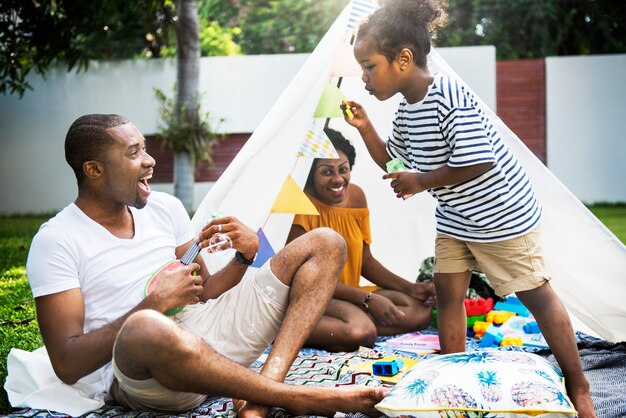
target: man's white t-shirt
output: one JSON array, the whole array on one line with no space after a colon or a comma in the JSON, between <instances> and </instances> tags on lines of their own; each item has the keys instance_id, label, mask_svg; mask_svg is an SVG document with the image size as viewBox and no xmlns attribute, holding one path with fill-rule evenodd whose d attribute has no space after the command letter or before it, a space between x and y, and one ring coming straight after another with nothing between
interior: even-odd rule
<instances>
[{"instance_id":1,"label":"man's white t-shirt","mask_svg":"<svg viewBox=\"0 0 626 418\"><path fill-rule=\"evenodd\" d=\"M80 288L84 298L85 312L84 332L87 333L117 319L135 307L144 297L145 285L154 272L163 265L176 258L174 249L194 238L189 217L180 201L174 197L167 194L153 191L143 209L130 208L134 221L135 231L133 239L120 239L83 213L73 202L47 222L42 225L32 242L26 267L28 279L35 298L76 288ZM101 369L106 390L111 380L110 363Z\"/></svg>"}]
</instances>

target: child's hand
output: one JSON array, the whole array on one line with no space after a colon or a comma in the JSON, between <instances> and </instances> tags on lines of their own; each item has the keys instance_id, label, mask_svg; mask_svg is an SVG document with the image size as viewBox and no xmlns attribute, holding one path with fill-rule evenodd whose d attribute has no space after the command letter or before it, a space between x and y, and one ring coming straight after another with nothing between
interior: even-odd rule
<instances>
[{"instance_id":1,"label":"child's hand","mask_svg":"<svg viewBox=\"0 0 626 418\"><path fill-rule=\"evenodd\" d=\"M398 198L402 198L403 196L416 194L426 190L421 180L422 180L423 173L409 172L396 172L383 175L383 179L392 179L390 185Z\"/></svg>"},{"instance_id":2,"label":"child's hand","mask_svg":"<svg viewBox=\"0 0 626 418\"><path fill-rule=\"evenodd\" d=\"M354 127L358 129L366 125L370 121L365 110L359 103L345 100L340 105L341 110L343 111L344 117L347 123Z\"/></svg>"}]
</instances>

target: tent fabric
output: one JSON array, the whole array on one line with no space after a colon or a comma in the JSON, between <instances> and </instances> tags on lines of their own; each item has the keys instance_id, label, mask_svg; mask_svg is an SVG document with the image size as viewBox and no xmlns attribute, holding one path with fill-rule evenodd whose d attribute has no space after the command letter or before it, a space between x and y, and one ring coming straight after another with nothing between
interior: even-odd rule
<instances>
[{"instance_id":1,"label":"tent fabric","mask_svg":"<svg viewBox=\"0 0 626 418\"><path fill-rule=\"evenodd\" d=\"M275 251L283 248L294 214L271 213L271 209L285 179L290 175L302 189L313 158L298 157L297 152L326 86L338 85L333 64L351 38L346 24L353 4L349 4L330 29L247 142L201 203L193 218L194 228L198 231L213 210L236 216L257 231L260 227ZM576 329L614 342L626 340L626 310L622 300L626 294L626 248L532 153L522 142L488 107L482 104L507 145L523 165L531 178L536 193L543 207L542 232L545 256L553 277L552 284L569 312ZM434 254L435 220L434 215L435 201L425 192L406 200L396 199L387 182L381 179L383 173L370 158L357 131L340 118L330 119L329 126L344 133L357 149L357 159L351 180L364 189L370 208L373 240L372 251L390 269L411 281L417 277L421 260ZM359 77L344 77L339 87L345 97L363 104L380 134L385 137L390 132L392 119L400 99L398 95L382 103L368 95ZM430 71L457 76L434 48L429 57ZM214 259L203 254L210 268L219 268Z\"/></svg>"}]
</instances>

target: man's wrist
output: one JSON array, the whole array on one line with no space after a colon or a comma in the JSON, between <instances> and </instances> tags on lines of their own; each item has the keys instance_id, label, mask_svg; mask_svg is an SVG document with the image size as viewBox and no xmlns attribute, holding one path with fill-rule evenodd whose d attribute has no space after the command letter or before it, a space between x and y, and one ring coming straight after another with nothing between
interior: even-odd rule
<instances>
[{"instance_id":1,"label":"man's wrist","mask_svg":"<svg viewBox=\"0 0 626 418\"><path fill-rule=\"evenodd\" d=\"M255 256L250 257L252 258L247 258L245 255L238 251L235 254L235 258L238 263L244 265L249 266L253 264Z\"/></svg>"}]
</instances>

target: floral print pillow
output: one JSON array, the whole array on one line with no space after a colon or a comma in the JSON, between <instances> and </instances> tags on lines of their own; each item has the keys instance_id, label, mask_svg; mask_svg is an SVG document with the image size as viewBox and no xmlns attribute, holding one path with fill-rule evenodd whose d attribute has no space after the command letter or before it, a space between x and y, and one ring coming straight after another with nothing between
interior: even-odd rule
<instances>
[{"instance_id":1,"label":"floral print pillow","mask_svg":"<svg viewBox=\"0 0 626 418\"><path fill-rule=\"evenodd\" d=\"M435 356L417 363L376 407L384 414L391 417L435 417L507 418L532 416L539 417L572 417L576 415L576 411L566 393L561 371L536 354L514 351L486 350Z\"/></svg>"}]
</instances>

